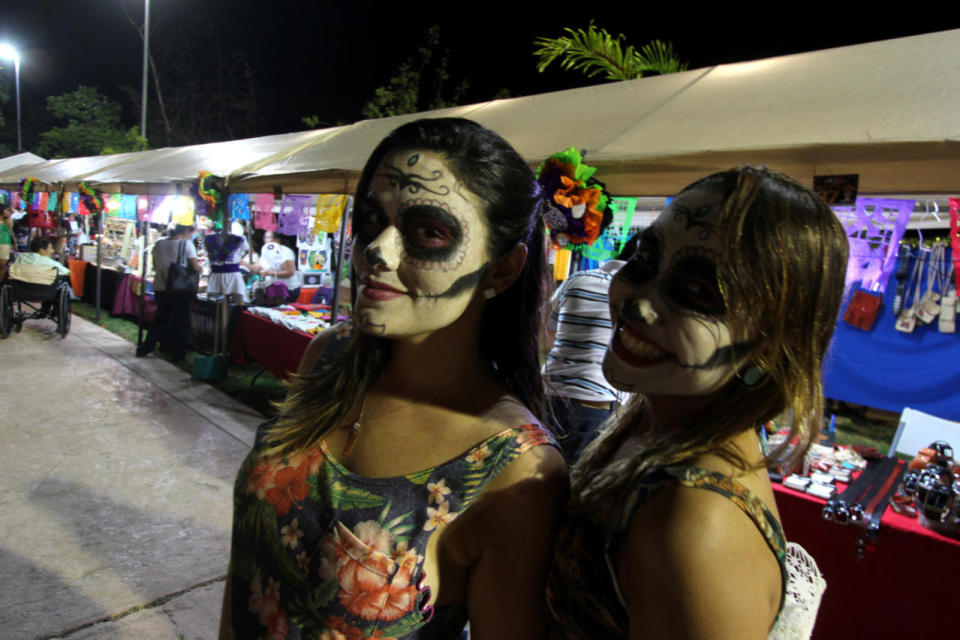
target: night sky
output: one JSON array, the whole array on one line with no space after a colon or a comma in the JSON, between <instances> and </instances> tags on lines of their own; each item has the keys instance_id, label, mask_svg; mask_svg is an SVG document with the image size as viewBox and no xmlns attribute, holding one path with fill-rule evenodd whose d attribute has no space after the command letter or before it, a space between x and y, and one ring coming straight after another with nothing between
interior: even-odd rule
<instances>
[{"instance_id":1,"label":"night sky","mask_svg":"<svg viewBox=\"0 0 960 640\"><path fill-rule=\"evenodd\" d=\"M304 129L301 118L315 113L326 126L355 121L376 87L384 84L402 60L414 54L430 24L441 26L441 47L450 50L451 85L466 77L471 86L461 103L483 102L504 88L514 97L593 84L581 74L556 70L538 74L532 54L535 36L560 36L564 26L586 27L590 16L584 12L589 6L605 7L593 13L596 23L638 45L655 38L672 42L681 58L694 68L943 30L960 26L960 15L947 22L940 16L869 10L868 20L856 10L766 3L756 10L724 2L715 12L672 3L669 8L628 9L614 4L490 2L436 4L403 2L320 2L305 0L151 0L151 49L161 58L178 37L228 53L241 50L249 63L258 107L253 133L263 135ZM22 54L21 81L25 147L52 122L45 112L45 97L73 90L80 84L94 85L123 104L125 126L139 124L139 108L123 87L140 88L142 44L128 17L139 23L143 17L143 0L4 0L0 15L0 40L15 44ZM12 64L0 71L0 80L12 96ZM13 100L2 107L8 122L15 122ZM195 55L197 73L205 73L204 55Z\"/></svg>"}]
</instances>

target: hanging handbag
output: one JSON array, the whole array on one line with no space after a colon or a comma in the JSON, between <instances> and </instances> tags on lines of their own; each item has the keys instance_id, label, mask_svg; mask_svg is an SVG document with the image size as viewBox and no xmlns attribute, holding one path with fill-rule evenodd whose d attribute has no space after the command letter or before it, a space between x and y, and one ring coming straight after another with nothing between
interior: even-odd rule
<instances>
[{"instance_id":1,"label":"hanging handbag","mask_svg":"<svg viewBox=\"0 0 960 640\"><path fill-rule=\"evenodd\" d=\"M958 301L957 290L951 287L949 291L941 300L938 328L941 333L956 333L956 320Z\"/></svg>"},{"instance_id":2,"label":"hanging handbag","mask_svg":"<svg viewBox=\"0 0 960 640\"><path fill-rule=\"evenodd\" d=\"M921 273L921 264L926 261L927 255L921 252L917 258L909 281L906 290L906 294L904 300L905 308L901 310L895 325L895 330L906 333L912 333L915 329L917 320L916 315L916 303L920 287Z\"/></svg>"},{"instance_id":3,"label":"hanging handbag","mask_svg":"<svg viewBox=\"0 0 960 640\"><path fill-rule=\"evenodd\" d=\"M943 260L944 256L944 246L938 242L932 249L927 267L927 287L917 307L917 315L918 321L926 325L937 319L940 313L940 303L941 294L934 289L944 290L940 275L944 268Z\"/></svg>"},{"instance_id":4,"label":"hanging handbag","mask_svg":"<svg viewBox=\"0 0 960 640\"><path fill-rule=\"evenodd\" d=\"M167 292L172 293L189 295L193 296L197 294L199 283L199 273L193 271L184 261L184 252L186 240L181 240L179 247L177 260L169 266L167 280Z\"/></svg>"},{"instance_id":5,"label":"hanging handbag","mask_svg":"<svg viewBox=\"0 0 960 640\"><path fill-rule=\"evenodd\" d=\"M849 304L843 316L843 320L849 324L868 332L872 327L878 315L881 305L882 300L881 296L862 290L857 290L853 295Z\"/></svg>"}]
</instances>

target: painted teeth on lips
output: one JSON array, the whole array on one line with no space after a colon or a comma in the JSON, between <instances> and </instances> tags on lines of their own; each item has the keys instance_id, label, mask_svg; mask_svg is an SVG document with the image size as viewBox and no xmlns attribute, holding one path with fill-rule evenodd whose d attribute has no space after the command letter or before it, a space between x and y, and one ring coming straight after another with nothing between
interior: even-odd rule
<instances>
[{"instance_id":1,"label":"painted teeth on lips","mask_svg":"<svg viewBox=\"0 0 960 640\"><path fill-rule=\"evenodd\" d=\"M631 354L647 360L664 359L668 357L669 353L658 347L651 342L643 338L636 336L629 332L626 328L621 326L619 333L619 337L622 344Z\"/></svg>"}]
</instances>

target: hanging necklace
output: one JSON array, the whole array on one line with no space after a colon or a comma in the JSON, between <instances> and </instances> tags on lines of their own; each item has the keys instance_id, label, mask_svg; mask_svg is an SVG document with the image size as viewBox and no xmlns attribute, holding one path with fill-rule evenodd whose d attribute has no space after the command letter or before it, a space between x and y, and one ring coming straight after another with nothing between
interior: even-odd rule
<instances>
[{"instance_id":1,"label":"hanging necklace","mask_svg":"<svg viewBox=\"0 0 960 640\"><path fill-rule=\"evenodd\" d=\"M366 398L367 393L364 393L361 402L360 412L356 420L350 428L351 430L344 448L342 452L342 456L346 457L350 455L358 438L361 426L361 422L365 406Z\"/></svg>"}]
</instances>

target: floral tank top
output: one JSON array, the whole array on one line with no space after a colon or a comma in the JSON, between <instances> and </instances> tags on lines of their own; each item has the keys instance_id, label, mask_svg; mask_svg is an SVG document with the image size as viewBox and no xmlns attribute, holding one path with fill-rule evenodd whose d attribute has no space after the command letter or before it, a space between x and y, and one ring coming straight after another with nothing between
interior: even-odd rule
<instances>
[{"instance_id":1,"label":"floral tank top","mask_svg":"<svg viewBox=\"0 0 960 640\"><path fill-rule=\"evenodd\" d=\"M559 640L591 640L595 638L628 638L628 615L625 601L620 590L614 561L621 541L631 526L637 508L663 490L675 485L712 491L732 501L754 522L780 566L783 589L780 606L782 610L787 592L788 569L786 565L787 545L782 529L776 518L759 497L728 476L707 469L685 466L674 466L661 469L640 478L623 501L615 505L620 515L614 521L612 530L585 519L571 520L564 524L555 543L554 561L547 585L547 601L550 614L550 637Z\"/></svg>"},{"instance_id":2,"label":"floral tank top","mask_svg":"<svg viewBox=\"0 0 960 640\"><path fill-rule=\"evenodd\" d=\"M433 611L424 582L423 560L429 538L471 505L490 480L521 454L535 446L556 443L539 425L528 424L502 430L454 459L433 468L394 478L371 478L355 475L330 455L323 444L289 456L268 458L263 454L262 425L253 449L242 465L234 487L234 522L230 564L231 638L338 640L425 638L459 638L467 619L464 602Z\"/></svg>"}]
</instances>

